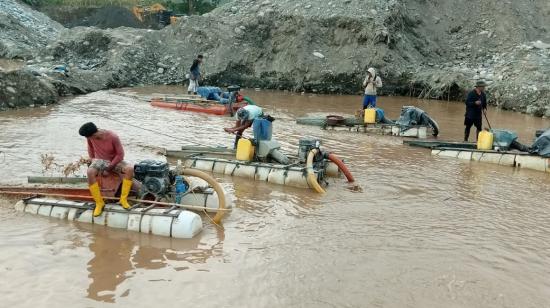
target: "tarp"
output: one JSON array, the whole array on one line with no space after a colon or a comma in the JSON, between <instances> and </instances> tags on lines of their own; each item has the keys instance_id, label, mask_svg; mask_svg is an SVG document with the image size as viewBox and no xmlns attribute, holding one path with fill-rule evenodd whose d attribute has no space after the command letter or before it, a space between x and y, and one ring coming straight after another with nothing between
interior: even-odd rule
<instances>
[{"instance_id":1,"label":"tarp","mask_svg":"<svg viewBox=\"0 0 550 308\"><path fill-rule=\"evenodd\" d=\"M537 138L532 146L530 152L533 154L537 154L543 157L550 157L550 129L548 130L547 130L541 135Z\"/></svg>"},{"instance_id":2,"label":"tarp","mask_svg":"<svg viewBox=\"0 0 550 308\"><path fill-rule=\"evenodd\" d=\"M517 140L518 137L516 133L512 131L500 129L492 129L491 131L493 134L493 145L494 147L498 147L502 150L508 150L513 142Z\"/></svg>"},{"instance_id":3,"label":"tarp","mask_svg":"<svg viewBox=\"0 0 550 308\"><path fill-rule=\"evenodd\" d=\"M200 96L208 100L212 100L217 101L223 104L225 104L229 103L229 93L225 93L218 87L206 86L202 86L204 87L198 87L197 92Z\"/></svg>"},{"instance_id":4,"label":"tarp","mask_svg":"<svg viewBox=\"0 0 550 308\"><path fill-rule=\"evenodd\" d=\"M376 108L376 121L377 123L388 124L393 124L395 123L391 120L385 117L385 113L383 109L379 108Z\"/></svg>"},{"instance_id":5,"label":"tarp","mask_svg":"<svg viewBox=\"0 0 550 308\"><path fill-rule=\"evenodd\" d=\"M434 137L438 135L439 129L437 122L430 117L429 117L427 113L421 109L413 106L404 106L401 111L401 114L399 118L395 123L400 126L402 130L406 130L413 126L428 126L432 128Z\"/></svg>"}]
</instances>

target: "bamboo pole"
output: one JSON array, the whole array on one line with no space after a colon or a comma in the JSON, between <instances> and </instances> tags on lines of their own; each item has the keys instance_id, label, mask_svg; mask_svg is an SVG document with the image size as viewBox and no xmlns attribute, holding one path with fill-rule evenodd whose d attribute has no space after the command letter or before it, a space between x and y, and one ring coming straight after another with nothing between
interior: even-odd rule
<instances>
[{"instance_id":1,"label":"bamboo pole","mask_svg":"<svg viewBox=\"0 0 550 308\"><path fill-rule=\"evenodd\" d=\"M131 198L127 199L132 202L159 205L170 207L174 206L191 210L206 211L206 210L216 212L226 212L232 209L221 208L215 209L204 207L189 205L180 204L155 201ZM11 195L33 195L47 197L72 198L86 200L93 200L92 196L59 194L49 193L22 192L12 191L0 191L0 194ZM104 197L105 200L111 200L116 201L120 199L116 197Z\"/></svg>"}]
</instances>

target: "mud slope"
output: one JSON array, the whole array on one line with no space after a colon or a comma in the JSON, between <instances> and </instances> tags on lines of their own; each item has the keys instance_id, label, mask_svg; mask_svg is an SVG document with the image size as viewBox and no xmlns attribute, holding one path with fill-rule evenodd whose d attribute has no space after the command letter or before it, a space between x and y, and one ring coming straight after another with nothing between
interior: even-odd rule
<instances>
[{"instance_id":1,"label":"mud slope","mask_svg":"<svg viewBox=\"0 0 550 308\"><path fill-rule=\"evenodd\" d=\"M504 108L550 116L550 44L550 2L544 0L502 1L490 0L474 2L466 0L442 0L438 1L398 0L381 1L371 0L296 1L284 0L235 0L205 15L184 18L177 24L158 31L121 28L106 30L79 27L62 31L45 47L38 46L39 55L28 69L36 71L59 64L69 65L72 75L56 87L67 93L75 89L86 92L105 88L146 84L183 83L185 72L196 53L206 54L205 70L208 82L215 84L239 83L245 86L320 92L360 93L361 80L368 66L377 67L385 82L384 93L445 99L460 98L476 79L486 79L491 85L491 102Z\"/></svg>"}]
</instances>

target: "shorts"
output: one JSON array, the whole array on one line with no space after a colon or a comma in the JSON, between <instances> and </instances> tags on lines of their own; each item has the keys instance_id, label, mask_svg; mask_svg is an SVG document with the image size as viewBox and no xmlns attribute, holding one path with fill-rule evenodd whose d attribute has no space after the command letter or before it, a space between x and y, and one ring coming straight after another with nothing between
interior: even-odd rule
<instances>
[{"instance_id":1,"label":"shorts","mask_svg":"<svg viewBox=\"0 0 550 308\"><path fill-rule=\"evenodd\" d=\"M470 127L474 126L478 129L481 130L482 128L482 120L481 118L477 119L473 119L466 117L464 121L464 125L468 127Z\"/></svg>"},{"instance_id":2,"label":"shorts","mask_svg":"<svg viewBox=\"0 0 550 308\"><path fill-rule=\"evenodd\" d=\"M106 170L109 166L110 165L110 161L99 159L93 159L89 167L97 170L101 172L102 171ZM124 161L119 162L112 171L118 174L122 174L123 169L129 165L126 161L122 160Z\"/></svg>"},{"instance_id":3,"label":"shorts","mask_svg":"<svg viewBox=\"0 0 550 308\"><path fill-rule=\"evenodd\" d=\"M376 107L376 103L377 97L376 95L365 95L363 101L363 109L365 109L371 107L373 108Z\"/></svg>"}]
</instances>

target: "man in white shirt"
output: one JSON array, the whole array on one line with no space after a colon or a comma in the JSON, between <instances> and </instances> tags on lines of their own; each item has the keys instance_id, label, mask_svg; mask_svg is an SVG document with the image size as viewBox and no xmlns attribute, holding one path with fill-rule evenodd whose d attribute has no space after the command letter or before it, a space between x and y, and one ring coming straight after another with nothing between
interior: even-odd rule
<instances>
[{"instance_id":1,"label":"man in white shirt","mask_svg":"<svg viewBox=\"0 0 550 308\"><path fill-rule=\"evenodd\" d=\"M376 75L375 69L371 67L367 71L367 75L363 82L363 86L365 89L365 94L363 102L363 109L370 108L376 108L377 92L377 88L382 88L382 81L380 77Z\"/></svg>"}]
</instances>

